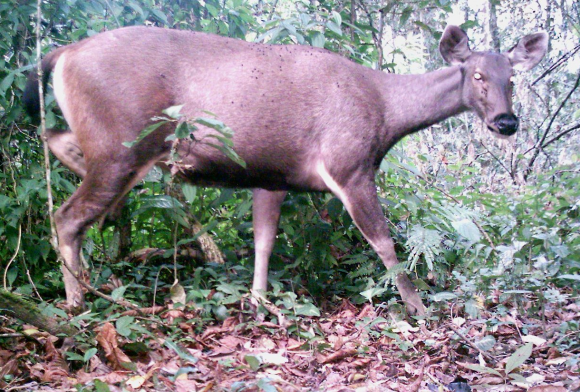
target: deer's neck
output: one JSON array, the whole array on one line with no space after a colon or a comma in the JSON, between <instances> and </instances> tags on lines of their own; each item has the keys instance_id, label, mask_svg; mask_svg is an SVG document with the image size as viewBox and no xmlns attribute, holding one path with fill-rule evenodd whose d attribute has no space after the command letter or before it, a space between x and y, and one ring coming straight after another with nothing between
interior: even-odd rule
<instances>
[{"instance_id":1,"label":"deer's neck","mask_svg":"<svg viewBox=\"0 0 580 392\"><path fill-rule=\"evenodd\" d=\"M385 110L387 132L392 143L411 133L418 131L443 120L467 110L462 94L463 90L463 79L462 70L458 65L419 75L386 75L382 78L386 109Z\"/></svg>"}]
</instances>

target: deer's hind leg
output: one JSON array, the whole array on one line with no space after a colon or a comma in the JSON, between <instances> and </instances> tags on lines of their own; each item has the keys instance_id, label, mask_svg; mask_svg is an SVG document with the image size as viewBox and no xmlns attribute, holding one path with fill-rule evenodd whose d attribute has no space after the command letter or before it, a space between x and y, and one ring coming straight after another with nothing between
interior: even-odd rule
<instances>
[{"instance_id":1,"label":"deer's hind leg","mask_svg":"<svg viewBox=\"0 0 580 392\"><path fill-rule=\"evenodd\" d=\"M82 271L80 259L80 253L83 239L87 229L116 206L126 193L139 181L145 176L155 162L148 162L135 166L128 157L123 158L118 156L110 159L87 165L87 172L81 185L75 192L58 210L55 215L56 226L59 242L59 250L66 264L61 267L63 274L68 307L74 310L84 308L84 295L80 284L77 279Z\"/></svg>"}]
</instances>

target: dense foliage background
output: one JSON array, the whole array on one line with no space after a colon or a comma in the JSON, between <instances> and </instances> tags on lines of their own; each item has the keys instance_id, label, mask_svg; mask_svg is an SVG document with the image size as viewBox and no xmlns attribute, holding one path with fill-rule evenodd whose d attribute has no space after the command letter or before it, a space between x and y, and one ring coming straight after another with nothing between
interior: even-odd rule
<instances>
[{"instance_id":1,"label":"dense foliage background","mask_svg":"<svg viewBox=\"0 0 580 392\"><path fill-rule=\"evenodd\" d=\"M334 51L368 67L399 73L419 73L445 66L437 50L438 40L447 23L458 24L467 31L474 49L508 50L524 34L546 29L551 38L547 57L534 71L516 75L515 108L521 119L520 132L508 140L495 139L475 117L465 113L403 140L386 157L377 176L379 193L405 268L412 273L433 311L461 311L474 319L488 306L500 315L512 310L539 317L548 309L578 298L580 272L580 3L569 0L410 1L328 0L312 1L178 0L50 0L42 3L42 52L120 26L145 24L210 32L262 43L313 45ZM126 211L115 227L90 229L84 248L92 285L103 288L116 275L125 297L141 304L162 303L177 275L190 300L200 302L213 316L226 317L229 303L234 302L250 287L253 257L250 191L194 188L172 181L168 175L154 171L130 193ZM64 297L63 283L50 240L42 146L39 131L23 113L21 99L27 73L35 63L36 1L0 0L0 269L4 288L51 303ZM275 292L294 291L320 307L327 299L348 298L353 302L399 306L391 282L393 272L387 272L336 198L329 195L291 193L285 202L271 268ZM80 180L52 158L52 184L57 207L74 191ZM206 264L192 227L197 221L224 254L225 265ZM560 327L572 333L558 342L578 354L578 319L566 322ZM47 127L66 127L49 92ZM206 290L212 289L221 295L207 302ZM94 309L104 309L109 305L97 299Z\"/></svg>"}]
</instances>

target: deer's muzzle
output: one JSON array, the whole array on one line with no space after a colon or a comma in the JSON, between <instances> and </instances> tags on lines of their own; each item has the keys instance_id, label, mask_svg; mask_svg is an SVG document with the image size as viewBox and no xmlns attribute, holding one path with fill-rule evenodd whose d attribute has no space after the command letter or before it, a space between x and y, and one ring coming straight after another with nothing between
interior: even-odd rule
<instances>
[{"instance_id":1,"label":"deer's muzzle","mask_svg":"<svg viewBox=\"0 0 580 392\"><path fill-rule=\"evenodd\" d=\"M502 135L509 136L513 135L517 131L519 124L519 120L515 115L511 114L504 114L499 115L494 118L491 124L488 124L488 127L491 131L496 132Z\"/></svg>"}]
</instances>

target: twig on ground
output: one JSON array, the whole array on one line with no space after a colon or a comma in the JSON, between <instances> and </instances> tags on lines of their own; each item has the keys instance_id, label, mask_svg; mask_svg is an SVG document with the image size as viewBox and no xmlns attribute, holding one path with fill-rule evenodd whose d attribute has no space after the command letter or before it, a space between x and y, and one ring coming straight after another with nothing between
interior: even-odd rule
<instances>
[{"instance_id":1,"label":"twig on ground","mask_svg":"<svg viewBox=\"0 0 580 392\"><path fill-rule=\"evenodd\" d=\"M472 344L471 340L462 333L451 323L449 325L452 330L469 346L479 352L479 353L490 361L494 363L496 362L495 358L489 354L482 350L473 343Z\"/></svg>"}]
</instances>

